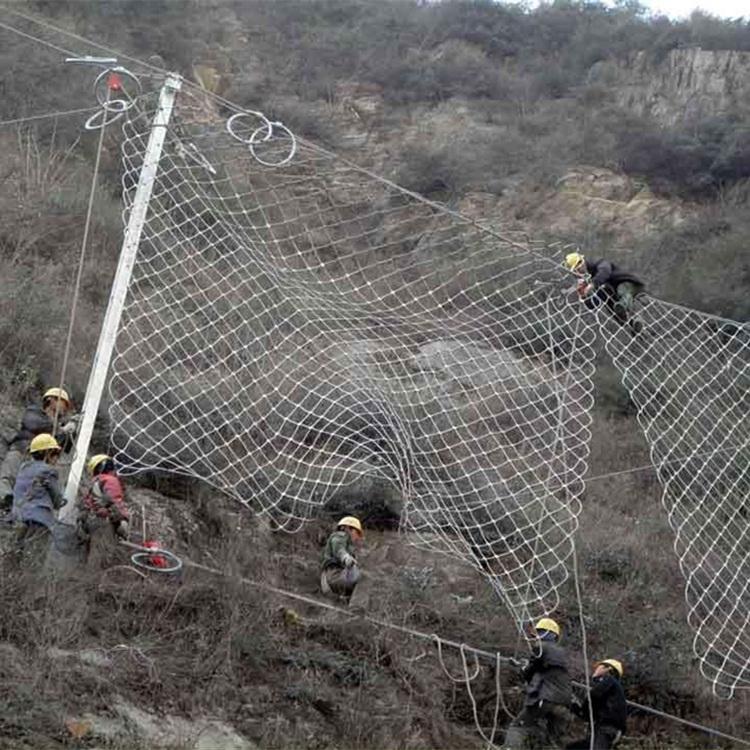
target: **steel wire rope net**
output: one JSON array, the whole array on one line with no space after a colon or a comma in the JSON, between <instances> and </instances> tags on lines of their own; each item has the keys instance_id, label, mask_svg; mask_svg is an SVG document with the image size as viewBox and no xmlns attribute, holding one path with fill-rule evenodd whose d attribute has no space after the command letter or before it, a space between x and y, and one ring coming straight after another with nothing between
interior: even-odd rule
<instances>
[{"instance_id":1,"label":"steel wire rope net","mask_svg":"<svg viewBox=\"0 0 750 750\"><path fill-rule=\"evenodd\" d=\"M392 486L404 501L403 524L414 542L464 558L485 576L519 621L555 609L559 587L566 580L586 467L592 400L594 320L582 318L576 299L558 292L568 282L551 263L545 270L525 246L443 211L320 151L256 112L228 123L212 102L189 90L178 95L154 187L118 337L110 388L110 413L117 458L125 473L152 467L201 478L288 529L296 529L343 488L375 481ZM127 113L123 127L124 194L127 216L140 172L151 117Z\"/></svg>"},{"instance_id":2,"label":"steel wire rope net","mask_svg":"<svg viewBox=\"0 0 750 750\"><path fill-rule=\"evenodd\" d=\"M750 687L750 327L646 297L636 315L642 329L635 335L605 311L599 313L605 344L638 410L638 417L651 451L651 458L663 487L663 504L676 539L674 545L685 580L685 597L688 607L688 620L694 631L693 649L703 675L711 681L714 694L729 698L736 690Z\"/></svg>"}]
</instances>

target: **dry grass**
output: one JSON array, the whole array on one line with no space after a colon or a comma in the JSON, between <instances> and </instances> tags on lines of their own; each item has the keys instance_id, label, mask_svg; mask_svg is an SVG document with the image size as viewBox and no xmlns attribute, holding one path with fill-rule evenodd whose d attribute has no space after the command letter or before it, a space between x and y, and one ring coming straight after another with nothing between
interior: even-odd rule
<instances>
[{"instance_id":1,"label":"dry grass","mask_svg":"<svg viewBox=\"0 0 750 750\"><path fill-rule=\"evenodd\" d=\"M375 748L480 747L466 690L443 674L433 645L357 619L343 622L339 616L240 583L237 579L187 570L181 580L143 579L124 571L86 571L65 579L14 574L6 558L0 584L0 649L5 667L0 677L0 735L9 747L89 747L91 738L72 739L63 722L87 714L114 718L120 701L160 714L185 717L209 716L225 720L262 747ZM689 661L690 646L671 549L658 547L667 537L653 487L632 477L605 495L590 495L583 516L580 554L590 658L619 655L627 662L627 687L633 699L743 735L748 730L740 702L722 703L711 700ZM368 615L489 649L512 653L517 644L513 627L484 582L460 562L416 550L393 532L369 531L362 561L372 586L362 600ZM168 512L188 516L199 530L175 539L176 550L230 571L295 592L316 596L318 554L329 524L317 521L295 535L272 531L236 513L234 507L209 492L190 490L190 500L164 500ZM701 738L649 717L633 717L627 748L700 747ZM570 590L561 614L575 677L582 677L575 597ZM472 686L483 726L490 727L495 704L494 678L487 664ZM600 439L627 442L635 436L625 422L601 426ZM520 704L516 676L502 671L503 697L513 711ZM463 673L457 653L445 651L446 666L455 677ZM106 668L93 666L81 655L95 653L106 659Z\"/></svg>"}]
</instances>

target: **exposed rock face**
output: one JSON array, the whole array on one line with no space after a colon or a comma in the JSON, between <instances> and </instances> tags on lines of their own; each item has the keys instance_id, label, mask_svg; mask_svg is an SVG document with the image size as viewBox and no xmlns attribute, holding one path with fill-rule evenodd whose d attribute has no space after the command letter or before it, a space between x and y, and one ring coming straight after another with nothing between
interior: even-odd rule
<instances>
[{"instance_id":1,"label":"exposed rock face","mask_svg":"<svg viewBox=\"0 0 750 750\"><path fill-rule=\"evenodd\" d=\"M592 80L605 81L614 77L614 84L611 88L616 94L619 103L627 109L655 117L662 124L670 126L681 122L719 115L738 109L746 109L750 100L750 52L727 50L709 51L697 47L671 50L663 60L655 61L644 52L637 53L615 69L609 62L596 65L591 72Z\"/></svg>"},{"instance_id":2,"label":"exposed rock face","mask_svg":"<svg viewBox=\"0 0 750 750\"><path fill-rule=\"evenodd\" d=\"M172 549L183 541L190 538L198 529L189 504L168 499L156 492L135 486L127 486L127 501L131 515L131 534L139 541L143 535L144 521L146 538L157 541L166 548Z\"/></svg>"},{"instance_id":3,"label":"exposed rock face","mask_svg":"<svg viewBox=\"0 0 750 750\"><path fill-rule=\"evenodd\" d=\"M115 743L126 741L145 744L151 747L178 746L195 750L215 750L219 748L227 750L251 750L257 746L238 734L231 726L220 721L202 718L191 720L171 715L158 715L144 710L122 699L117 699L113 705L114 717L108 717L89 714L84 715L81 722L82 728L80 732L82 736L89 736Z\"/></svg>"},{"instance_id":4,"label":"exposed rock face","mask_svg":"<svg viewBox=\"0 0 750 750\"><path fill-rule=\"evenodd\" d=\"M556 190L537 206L532 213L534 224L540 221L554 233L564 236L575 233L581 225L594 224L599 231L609 232L623 241L668 228L679 226L685 218L681 205L676 202L657 197L644 185L626 176L607 169L582 167L571 171L561 177L556 186Z\"/></svg>"},{"instance_id":5,"label":"exposed rock face","mask_svg":"<svg viewBox=\"0 0 750 750\"><path fill-rule=\"evenodd\" d=\"M623 174L605 168L582 166L565 173L552 188L541 191L531 191L524 185L502 197L483 192L469 193L462 199L458 209L465 215L504 227L523 228L531 234L541 229L561 237L576 236L584 226L609 234L625 245L645 235L679 227L690 213L681 202L658 197L641 182Z\"/></svg>"}]
</instances>

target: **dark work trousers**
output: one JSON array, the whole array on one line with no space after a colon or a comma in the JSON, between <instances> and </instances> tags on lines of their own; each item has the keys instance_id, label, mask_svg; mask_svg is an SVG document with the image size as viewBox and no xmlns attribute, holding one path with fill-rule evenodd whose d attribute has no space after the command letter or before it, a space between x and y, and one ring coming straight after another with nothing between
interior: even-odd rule
<instances>
[{"instance_id":1,"label":"dark work trousers","mask_svg":"<svg viewBox=\"0 0 750 750\"><path fill-rule=\"evenodd\" d=\"M557 748L561 737L568 722L568 715L566 709L561 705L549 702L542 701L536 704L525 706L508 728L503 747L509 750L540 750L548 748Z\"/></svg>"}]
</instances>

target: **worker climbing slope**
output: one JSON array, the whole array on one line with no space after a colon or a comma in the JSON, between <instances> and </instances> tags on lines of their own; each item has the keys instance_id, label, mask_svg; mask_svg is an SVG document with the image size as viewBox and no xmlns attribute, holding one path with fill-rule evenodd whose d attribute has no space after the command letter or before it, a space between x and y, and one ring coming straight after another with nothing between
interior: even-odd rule
<instances>
[{"instance_id":1,"label":"worker climbing slope","mask_svg":"<svg viewBox=\"0 0 750 750\"><path fill-rule=\"evenodd\" d=\"M80 539L84 546L88 562L95 567L99 566L107 551L118 538L126 539L128 532L128 520L129 516L125 502L125 492L121 481L116 472L113 459L105 454L97 454L88 461L87 468L92 481L90 487L81 500L78 522Z\"/></svg>"},{"instance_id":2,"label":"worker climbing slope","mask_svg":"<svg viewBox=\"0 0 750 750\"><path fill-rule=\"evenodd\" d=\"M14 487L12 514L20 526L17 538L19 553L32 550L34 558L40 557L42 550L46 550L46 543L56 524L55 511L64 505L65 501L59 488L58 473L55 467L62 448L51 434L44 433L34 437L29 446L28 457L21 465Z\"/></svg>"},{"instance_id":3,"label":"worker climbing slope","mask_svg":"<svg viewBox=\"0 0 750 750\"><path fill-rule=\"evenodd\" d=\"M24 412L19 429L9 443L9 449L0 467L0 503L4 510L8 509L13 501L14 487L19 470L29 445L33 438L44 433L52 434L55 417L57 417L58 428L54 437L60 445L61 450L67 450L72 446L78 426L78 417L70 414L72 409L72 403L67 391L61 388L50 388L43 395L41 408L38 404L29 405Z\"/></svg>"},{"instance_id":4,"label":"worker climbing slope","mask_svg":"<svg viewBox=\"0 0 750 750\"><path fill-rule=\"evenodd\" d=\"M606 659L595 664L590 692L590 696L594 726L593 746L590 733L585 737L570 743L566 746L568 750L586 750L592 746L595 750L608 750L614 747L626 729L627 702L621 679L624 671L622 663L615 659ZM588 722L589 718L588 701L580 701L574 700L573 711L581 718Z\"/></svg>"},{"instance_id":5,"label":"worker climbing slope","mask_svg":"<svg viewBox=\"0 0 750 750\"><path fill-rule=\"evenodd\" d=\"M579 276L578 293L589 309L595 309L604 303L621 324L628 324L635 334L641 329L637 321L632 320L635 298L644 291L645 285L638 277L624 270L610 261L603 259L591 261L578 252L566 254L565 263L566 268Z\"/></svg>"},{"instance_id":6,"label":"worker climbing slope","mask_svg":"<svg viewBox=\"0 0 750 750\"><path fill-rule=\"evenodd\" d=\"M524 748L533 749L557 746L568 719L568 710L572 702L572 691L565 650L559 644L561 630L557 622L549 618L542 618L534 625L535 639L532 656L522 667L522 675L525 685L525 696L523 709L511 723L506 733L504 748L513 749Z\"/></svg>"},{"instance_id":7,"label":"worker climbing slope","mask_svg":"<svg viewBox=\"0 0 750 750\"><path fill-rule=\"evenodd\" d=\"M351 516L345 516L337 524L336 530L330 535L323 550L320 580L321 591L325 594L337 596L348 603L361 577L361 573L354 554L356 548L362 541L364 537L362 525L358 518Z\"/></svg>"}]
</instances>

